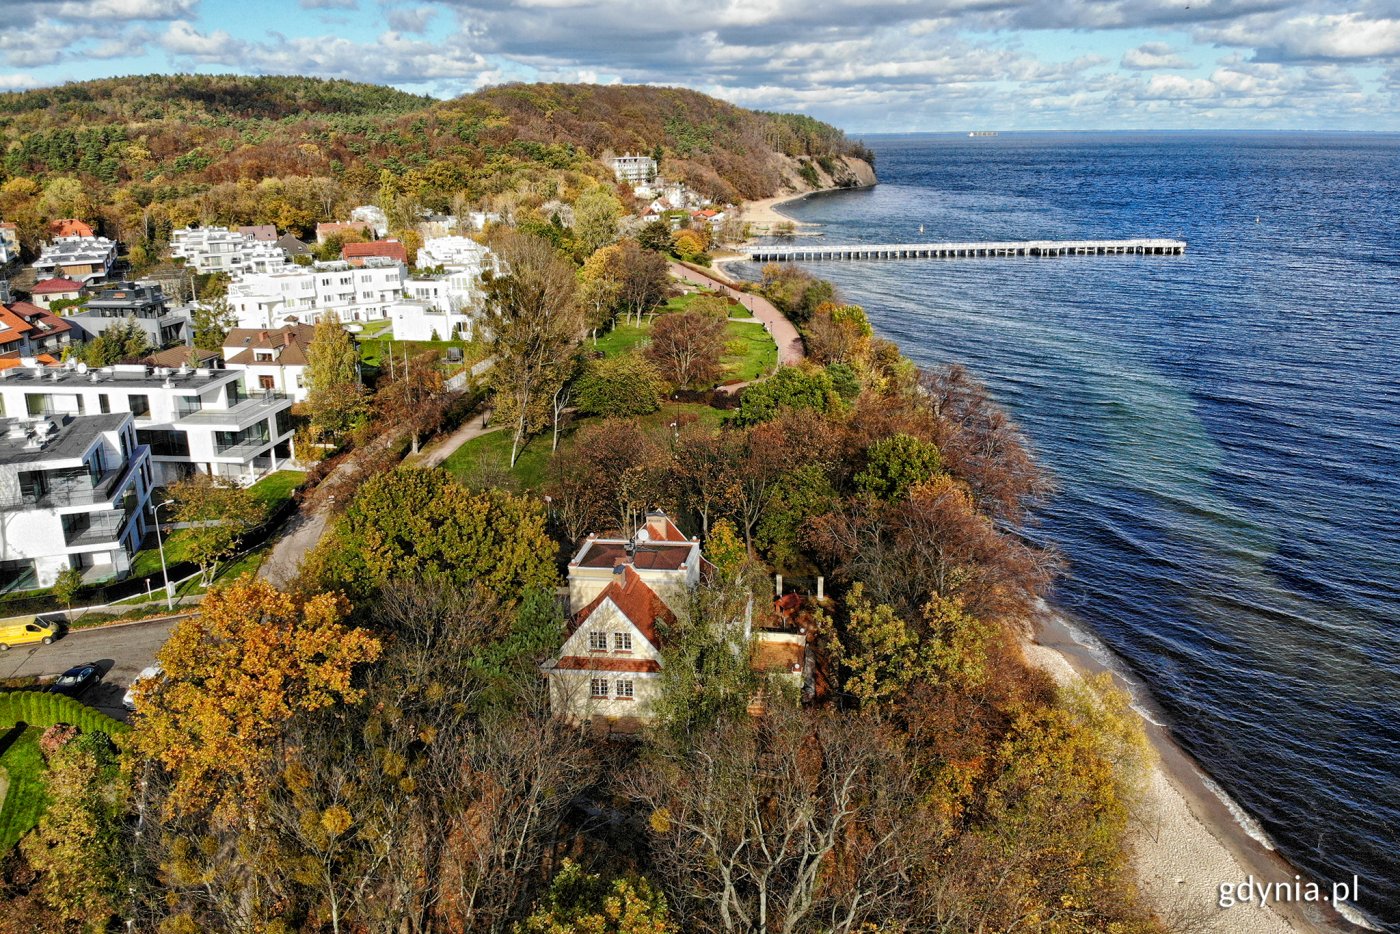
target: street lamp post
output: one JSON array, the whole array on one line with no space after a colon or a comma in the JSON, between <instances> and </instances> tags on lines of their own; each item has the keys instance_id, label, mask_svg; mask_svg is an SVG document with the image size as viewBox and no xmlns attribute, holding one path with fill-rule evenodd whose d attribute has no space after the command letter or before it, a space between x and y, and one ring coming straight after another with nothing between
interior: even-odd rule
<instances>
[{"instance_id":1,"label":"street lamp post","mask_svg":"<svg viewBox=\"0 0 1400 934\"><path fill-rule=\"evenodd\" d=\"M160 528L158 513L160 508L174 504L175 500L168 500L154 506L153 511L164 582L167 606L167 610L173 610L173 601L167 567L163 547L163 539Z\"/></svg>"}]
</instances>

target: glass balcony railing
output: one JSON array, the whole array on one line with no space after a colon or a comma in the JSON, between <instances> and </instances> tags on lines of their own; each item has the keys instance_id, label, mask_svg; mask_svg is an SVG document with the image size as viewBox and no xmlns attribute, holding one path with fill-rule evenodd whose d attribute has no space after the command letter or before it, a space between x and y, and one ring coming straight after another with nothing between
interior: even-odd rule
<instances>
[{"instance_id":1,"label":"glass balcony railing","mask_svg":"<svg viewBox=\"0 0 1400 934\"><path fill-rule=\"evenodd\" d=\"M115 543L119 538L130 517L125 510L112 510L103 512L80 514L64 524L65 547L74 547Z\"/></svg>"},{"instance_id":2,"label":"glass balcony railing","mask_svg":"<svg viewBox=\"0 0 1400 934\"><path fill-rule=\"evenodd\" d=\"M108 471L94 481L86 482L79 480L50 485L41 492L32 490L19 492L4 498L0 498L0 512L9 512L91 505L111 500L130 472L133 463L129 461L117 469Z\"/></svg>"}]
</instances>

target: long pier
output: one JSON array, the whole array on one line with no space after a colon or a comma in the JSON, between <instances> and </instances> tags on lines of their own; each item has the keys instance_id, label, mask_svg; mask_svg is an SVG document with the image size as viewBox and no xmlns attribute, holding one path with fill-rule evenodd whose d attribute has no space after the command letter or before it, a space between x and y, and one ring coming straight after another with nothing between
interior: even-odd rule
<instances>
[{"instance_id":1,"label":"long pier","mask_svg":"<svg viewBox=\"0 0 1400 934\"><path fill-rule=\"evenodd\" d=\"M1108 240L948 242L944 243L794 246L790 247L764 246L751 248L747 253L752 262L889 259L1001 257L1049 257L1091 255L1182 255L1186 250L1185 240L1148 239Z\"/></svg>"}]
</instances>

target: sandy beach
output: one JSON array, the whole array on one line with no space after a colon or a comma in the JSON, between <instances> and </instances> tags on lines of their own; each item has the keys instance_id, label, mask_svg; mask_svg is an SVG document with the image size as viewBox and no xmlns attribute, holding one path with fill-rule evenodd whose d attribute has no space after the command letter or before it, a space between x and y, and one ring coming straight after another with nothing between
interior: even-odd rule
<instances>
[{"instance_id":1,"label":"sandy beach","mask_svg":"<svg viewBox=\"0 0 1400 934\"><path fill-rule=\"evenodd\" d=\"M807 192L778 196L745 203L741 210L741 218L743 222L752 225L755 233L771 231L775 226L785 223L792 224L794 228L815 227L820 225L806 224L797 221L778 210L780 206L803 199L814 192Z\"/></svg>"},{"instance_id":2,"label":"sandy beach","mask_svg":"<svg viewBox=\"0 0 1400 934\"><path fill-rule=\"evenodd\" d=\"M1300 904L1284 901L1261 908L1257 903L1220 907L1220 886L1224 883L1241 883L1252 876L1259 884L1294 881L1297 870L1248 834L1209 786L1198 766L1177 746L1165 729L1145 718L1144 726L1158 756L1132 836L1133 858L1143 894L1173 931L1210 932L1221 934L1288 934L1292 932L1344 932L1364 930L1346 921L1328 905ZM1106 670L1074 640L1065 624L1049 613L1039 624L1034 642L1025 645L1026 660L1049 673L1060 683Z\"/></svg>"}]
</instances>

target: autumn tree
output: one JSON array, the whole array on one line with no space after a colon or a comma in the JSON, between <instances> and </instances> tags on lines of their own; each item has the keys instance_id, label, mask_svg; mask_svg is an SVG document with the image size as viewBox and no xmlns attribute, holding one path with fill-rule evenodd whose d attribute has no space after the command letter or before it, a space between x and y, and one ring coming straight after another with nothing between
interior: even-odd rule
<instances>
[{"instance_id":1,"label":"autumn tree","mask_svg":"<svg viewBox=\"0 0 1400 934\"><path fill-rule=\"evenodd\" d=\"M653 325L650 344L645 351L646 355L658 368L665 379L678 388L693 389L712 383L722 373L721 360L725 347L726 322L723 316L691 311L662 315Z\"/></svg>"},{"instance_id":2,"label":"autumn tree","mask_svg":"<svg viewBox=\"0 0 1400 934\"><path fill-rule=\"evenodd\" d=\"M574 203L574 236L583 255L588 256L616 240L618 223L622 213L622 207L614 193L604 186L596 186L580 194Z\"/></svg>"},{"instance_id":3,"label":"autumn tree","mask_svg":"<svg viewBox=\"0 0 1400 934\"><path fill-rule=\"evenodd\" d=\"M127 803L127 783L119 768L116 751L106 734L95 732L71 738L50 756L44 782L48 803L34 831L21 840L20 850L30 865L41 873L39 886L42 899L66 921L80 923L92 930L102 930L124 901L126 870L123 828Z\"/></svg>"},{"instance_id":4,"label":"autumn tree","mask_svg":"<svg viewBox=\"0 0 1400 934\"><path fill-rule=\"evenodd\" d=\"M664 300L670 291L667 261L660 254L644 249L634 240L625 240L620 242L614 259L619 283L619 300L622 310L639 325L643 314Z\"/></svg>"},{"instance_id":5,"label":"autumn tree","mask_svg":"<svg viewBox=\"0 0 1400 934\"><path fill-rule=\"evenodd\" d=\"M353 500L307 562L306 574L322 586L347 588L352 594L369 596L399 576L439 575L461 587L479 586L502 601L513 602L530 587L554 584L554 546L545 531L545 512L539 503L495 489L473 492L442 469L401 468L370 478L356 493Z\"/></svg>"},{"instance_id":6,"label":"autumn tree","mask_svg":"<svg viewBox=\"0 0 1400 934\"><path fill-rule=\"evenodd\" d=\"M406 352L388 367L388 378L381 381L374 397L373 408L376 415L389 430L408 430L412 454L418 454L421 436L435 430L441 425L450 400L444 384L440 354L434 349L410 355Z\"/></svg>"},{"instance_id":7,"label":"autumn tree","mask_svg":"<svg viewBox=\"0 0 1400 934\"><path fill-rule=\"evenodd\" d=\"M677 433L671 460L672 481L678 498L699 519L703 537L710 537L713 520L735 508L739 491L737 461L740 456L742 435L736 432L716 431L698 423L681 428Z\"/></svg>"},{"instance_id":8,"label":"autumn tree","mask_svg":"<svg viewBox=\"0 0 1400 934\"><path fill-rule=\"evenodd\" d=\"M841 305L831 302L824 302L816 308L805 330L806 343L809 354L819 364L841 363L852 364L865 360L869 355L873 329L863 309L855 305Z\"/></svg>"},{"instance_id":9,"label":"autumn tree","mask_svg":"<svg viewBox=\"0 0 1400 934\"><path fill-rule=\"evenodd\" d=\"M296 715L359 699L361 690L351 685L355 667L378 658L381 644L368 633L345 624L350 608L344 597L330 593L303 598L280 592L264 581L246 577L206 595L198 613L179 622L157 655L164 677L143 682L137 701L142 718L133 740L134 749L169 774L170 786L164 809L171 815L211 812L216 822L232 825L247 821L257 812L246 810L267 788L267 764L277 756L282 728Z\"/></svg>"},{"instance_id":10,"label":"autumn tree","mask_svg":"<svg viewBox=\"0 0 1400 934\"><path fill-rule=\"evenodd\" d=\"M174 512L175 521L183 525L181 538L187 555L200 567L206 584L213 580L220 562L234 554L244 535L264 520L267 511L251 490L229 478L196 473L171 485L168 492L176 504Z\"/></svg>"},{"instance_id":11,"label":"autumn tree","mask_svg":"<svg viewBox=\"0 0 1400 934\"><path fill-rule=\"evenodd\" d=\"M508 272L487 279L484 324L491 337L495 362L490 373L495 393L496 417L512 426L510 465L514 466L524 442L547 422L550 400L558 386L570 376L573 349L581 336L583 321L575 296L575 280L572 266L543 239L507 231L492 244Z\"/></svg>"},{"instance_id":12,"label":"autumn tree","mask_svg":"<svg viewBox=\"0 0 1400 934\"><path fill-rule=\"evenodd\" d=\"M616 313L620 299L622 286L618 256L621 248L614 246L599 249L587 258L577 273L578 284L577 299L585 314L585 324L594 330L608 326Z\"/></svg>"},{"instance_id":13,"label":"autumn tree","mask_svg":"<svg viewBox=\"0 0 1400 934\"><path fill-rule=\"evenodd\" d=\"M578 379L575 393L576 403L580 412L586 415L621 417L650 414L659 408L662 379L656 368L646 357L629 353L608 358L591 360L586 363Z\"/></svg>"},{"instance_id":14,"label":"autumn tree","mask_svg":"<svg viewBox=\"0 0 1400 934\"><path fill-rule=\"evenodd\" d=\"M647 510L667 501L669 485L668 464L663 446L632 419L606 418L581 427L571 446L555 459L556 478L550 485L551 507L564 526L571 540L575 540L587 532L611 529L634 530Z\"/></svg>"},{"instance_id":15,"label":"autumn tree","mask_svg":"<svg viewBox=\"0 0 1400 934\"><path fill-rule=\"evenodd\" d=\"M565 859L548 892L528 918L517 927L518 934L672 934L678 930L670 921L666 898L644 878L624 875L608 880L597 874L586 873L575 861Z\"/></svg>"},{"instance_id":16,"label":"autumn tree","mask_svg":"<svg viewBox=\"0 0 1400 934\"><path fill-rule=\"evenodd\" d=\"M307 354L308 360L306 379L308 393L306 405L313 433L319 438L328 438L338 442L363 420L366 410L366 395L359 376L359 354L354 341L334 313L327 311L318 319Z\"/></svg>"}]
</instances>

